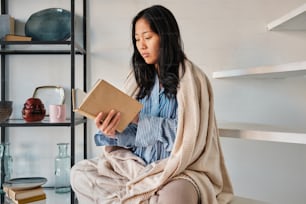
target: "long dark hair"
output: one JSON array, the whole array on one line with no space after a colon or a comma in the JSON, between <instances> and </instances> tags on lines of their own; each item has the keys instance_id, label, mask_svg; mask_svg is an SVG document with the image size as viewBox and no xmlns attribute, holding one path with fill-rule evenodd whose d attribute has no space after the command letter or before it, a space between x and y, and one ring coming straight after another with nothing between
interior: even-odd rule
<instances>
[{"instance_id":1,"label":"long dark hair","mask_svg":"<svg viewBox=\"0 0 306 204\"><path fill-rule=\"evenodd\" d=\"M179 66L182 65L182 74L185 70L185 66L184 62L186 58L185 54L183 51L183 47L179 29L177 22L171 11L164 7L159 5L155 5L139 12L134 18L132 22L132 39L134 51L131 61L137 83L140 88L137 98L140 99L149 96L154 85L156 70L153 64L146 64L146 63L140 54L136 46L135 33L135 23L141 18L146 19L149 24L152 31L159 35L160 39L160 50L158 63L159 69L159 78L160 82L164 88L165 92L168 97L173 97L176 95L179 82Z\"/></svg>"}]
</instances>

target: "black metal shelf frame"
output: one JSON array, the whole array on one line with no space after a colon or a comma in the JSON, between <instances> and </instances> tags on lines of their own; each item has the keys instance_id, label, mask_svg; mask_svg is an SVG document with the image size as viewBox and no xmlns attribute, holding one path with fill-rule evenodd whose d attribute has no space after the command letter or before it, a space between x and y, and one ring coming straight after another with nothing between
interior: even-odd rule
<instances>
[{"instance_id":1,"label":"black metal shelf frame","mask_svg":"<svg viewBox=\"0 0 306 204\"><path fill-rule=\"evenodd\" d=\"M83 55L83 88L86 92L87 88L87 56L86 52L87 46L87 6L87 0L82 0L83 14L83 47L79 45L75 42L75 0L70 0L71 24L71 36L70 40L64 41L42 41L18 42L12 41L8 42L0 41L1 49L0 48L1 61L1 100L6 100L6 94L7 86L5 77L6 75L6 57L9 55L49 55L47 54L56 55L70 55L71 66L70 67L70 80L71 78L70 87L71 89L75 88L75 55ZM13 119L0 123L1 131L1 143L6 142L7 135L6 128L13 127L70 127L71 163L72 167L75 162L75 127L78 125L83 125L83 138L84 146L83 144L84 158L87 158L87 121L85 118L81 119L75 117L75 114L71 108L70 112L71 118L65 122L61 123L50 123L46 121L32 123L28 123L21 120L15 120ZM22 45L33 45L33 47L39 45L45 45L56 46L60 45L67 46L63 49L56 48L52 49L21 49ZM1 14L8 14L8 6L9 0L1 0ZM73 191L71 191L71 203L75 204L75 196ZM2 172L1 178L2 183L4 176ZM18 49L13 48L18 44ZM2 166L1 173L3 170L3 164Z\"/></svg>"}]
</instances>

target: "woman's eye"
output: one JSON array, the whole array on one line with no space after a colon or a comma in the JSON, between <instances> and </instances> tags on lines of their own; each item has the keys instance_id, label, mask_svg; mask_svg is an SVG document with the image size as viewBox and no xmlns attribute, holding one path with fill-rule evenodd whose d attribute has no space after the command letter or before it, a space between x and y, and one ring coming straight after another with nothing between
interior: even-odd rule
<instances>
[{"instance_id":1,"label":"woman's eye","mask_svg":"<svg viewBox=\"0 0 306 204\"><path fill-rule=\"evenodd\" d=\"M135 39L136 43L137 42L141 39Z\"/></svg>"}]
</instances>

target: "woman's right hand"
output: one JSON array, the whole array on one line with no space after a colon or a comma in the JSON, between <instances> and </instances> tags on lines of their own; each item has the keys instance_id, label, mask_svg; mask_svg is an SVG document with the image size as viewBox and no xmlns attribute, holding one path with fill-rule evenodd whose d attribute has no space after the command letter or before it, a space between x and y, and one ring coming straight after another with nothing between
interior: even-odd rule
<instances>
[{"instance_id":1,"label":"woman's right hand","mask_svg":"<svg viewBox=\"0 0 306 204\"><path fill-rule=\"evenodd\" d=\"M120 112L116 112L115 110L111 110L105 118L104 114L106 113L101 112L97 115L95 119L95 123L98 129L104 134L109 137L114 138L115 134L116 134L116 130L119 124L120 120ZM104 121L103 119L104 117Z\"/></svg>"}]
</instances>

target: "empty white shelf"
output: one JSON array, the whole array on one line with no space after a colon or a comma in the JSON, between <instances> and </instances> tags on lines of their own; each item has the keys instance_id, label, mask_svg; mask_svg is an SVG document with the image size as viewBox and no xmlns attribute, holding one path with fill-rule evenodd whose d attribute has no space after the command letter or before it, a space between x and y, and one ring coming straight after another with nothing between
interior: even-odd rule
<instances>
[{"instance_id":1,"label":"empty white shelf","mask_svg":"<svg viewBox=\"0 0 306 204\"><path fill-rule=\"evenodd\" d=\"M302 62L297 62L285 64L278 65L264 66L250 68L244 69L240 69L226 70L213 72L213 78L220 78L241 77L261 77L280 78L293 76L297 76L306 75L306 61L300 61Z\"/></svg>"},{"instance_id":2,"label":"empty white shelf","mask_svg":"<svg viewBox=\"0 0 306 204\"><path fill-rule=\"evenodd\" d=\"M306 30L306 3L301 6L295 9L283 16L273 21L267 25L267 29L270 30Z\"/></svg>"},{"instance_id":3,"label":"empty white shelf","mask_svg":"<svg viewBox=\"0 0 306 204\"><path fill-rule=\"evenodd\" d=\"M261 124L242 123L224 122L218 122L219 133L221 137L240 138L245 139L256 140L276 142L280 142L300 144L306 144L306 130L292 130Z\"/></svg>"}]
</instances>

